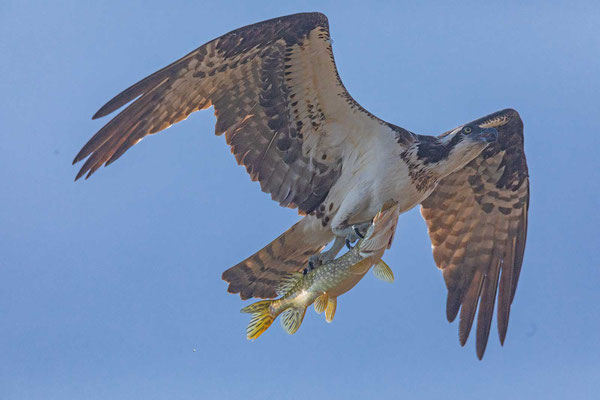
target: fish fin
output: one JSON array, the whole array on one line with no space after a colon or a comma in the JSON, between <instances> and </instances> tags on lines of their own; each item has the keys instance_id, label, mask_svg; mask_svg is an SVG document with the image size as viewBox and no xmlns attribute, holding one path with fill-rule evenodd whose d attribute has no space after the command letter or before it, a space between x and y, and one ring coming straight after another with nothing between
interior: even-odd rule
<instances>
[{"instance_id":1,"label":"fish fin","mask_svg":"<svg viewBox=\"0 0 600 400\"><path fill-rule=\"evenodd\" d=\"M375 216L370 227L370 229L364 240L357 244L359 247L359 254L364 257L373 256L377 258L380 258L384 251L390 247L396 229L399 213L399 207L391 205L391 207L385 208Z\"/></svg>"},{"instance_id":2,"label":"fish fin","mask_svg":"<svg viewBox=\"0 0 600 400\"><path fill-rule=\"evenodd\" d=\"M324 312L327 306L328 302L328 294L325 292L316 299L314 303L314 308L317 313L320 314Z\"/></svg>"},{"instance_id":3,"label":"fish fin","mask_svg":"<svg viewBox=\"0 0 600 400\"><path fill-rule=\"evenodd\" d=\"M331 323L332 322L335 315L336 310L337 306L337 297L333 298L329 298L325 312L326 322Z\"/></svg>"},{"instance_id":4,"label":"fish fin","mask_svg":"<svg viewBox=\"0 0 600 400\"><path fill-rule=\"evenodd\" d=\"M277 285L276 290L275 288L277 296L282 296L289 292L303 275L301 272L291 272L286 274L282 279Z\"/></svg>"},{"instance_id":5,"label":"fish fin","mask_svg":"<svg viewBox=\"0 0 600 400\"><path fill-rule=\"evenodd\" d=\"M351 273L357 275L362 275L366 273L368 271L372 264L372 260L368 259L362 259L355 264L349 267L348 270Z\"/></svg>"},{"instance_id":6,"label":"fish fin","mask_svg":"<svg viewBox=\"0 0 600 400\"><path fill-rule=\"evenodd\" d=\"M393 272L389 266L382 260L380 260L373 269L373 273L376 278L381 280L385 282L391 283L394 282L394 277Z\"/></svg>"},{"instance_id":7,"label":"fish fin","mask_svg":"<svg viewBox=\"0 0 600 400\"><path fill-rule=\"evenodd\" d=\"M253 340L257 338L270 327L274 319L269 310L271 304L274 300L263 300L252 304L242 309L240 312L252 314L251 320L246 330L248 340Z\"/></svg>"},{"instance_id":8,"label":"fish fin","mask_svg":"<svg viewBox=\"0 0 600 400\"><path fill-rule=\"evenodd\" d=\"M306 311L306 307L304 308L290 308L283 312L281 318L281 324L285 331L289 334L294 334L299 328L303 320Z\"/></svg>"}]
</instances>

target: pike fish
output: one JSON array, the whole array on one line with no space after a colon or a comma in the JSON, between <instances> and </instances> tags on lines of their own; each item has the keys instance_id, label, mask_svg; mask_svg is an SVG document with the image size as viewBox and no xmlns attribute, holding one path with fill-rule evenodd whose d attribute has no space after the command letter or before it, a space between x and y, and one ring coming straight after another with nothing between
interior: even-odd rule
<instances>
[{"instance_id":1,"label":"pike fish","mask_svg":"<svg viewBox=\"0 0 600 400\"><path fill-rule=\"evenodd\" d=\"M287 275L282 281L277 289L278 299L258 301L242 309L241 312L252 314L251 320L246 331L248 340L256 339L267 330L276 318L281 314L281 325L288 334L294 334L299 328L305 315L307 307L314 303L315 309L318 313L325 311L327 321L331 322L335 314L337 303L337 297L354 287L375 264L374 275L380 279L391 283L394 278L391 269L381 259L384 252L391 244L399 213L396 205L391 205L383 210L374 218L363 239L359 240L355 246L346 253L338 258L325 263L312 270L305 269L301 272L294 272Z\"/></svg>"}]
</instances>

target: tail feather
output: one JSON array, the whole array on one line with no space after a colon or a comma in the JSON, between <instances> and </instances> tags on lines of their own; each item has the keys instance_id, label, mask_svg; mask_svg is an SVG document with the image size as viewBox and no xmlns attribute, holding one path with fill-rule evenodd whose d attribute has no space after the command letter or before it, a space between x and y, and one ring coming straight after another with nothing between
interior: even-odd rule
<instances>
[{"instance_id":1,"label":"tail feather","mask_svg":"<svg viewBox=\"0 0 600 400\"><path fill-rule=\"evenodd\" d=\"M221 278L229 283L228 292L233 293L239 293L242 299L247 299L252 297L261 298L276 298L276 289L280 281L290 272L303 270L310 256L319 252L331 240L333 235L328 227L323 227L320 221L312 216L307 216L293 226L265 247L245 260L225 271Z\"/></svg>"},{"instance_id":2,"label":"tail feather","mask_svg":"<svg viewBox=\"0 0 600 400\"><path fill-rule=\"evenodd\" d=\"M272 300L264 300L252 304L242 309L240 312L252 314L251 320L246 330L248 339L253 340L257 338L268 329L274 320L274 316L272 316L269 309L272 302Z\"/></svg>"}]
</instances>

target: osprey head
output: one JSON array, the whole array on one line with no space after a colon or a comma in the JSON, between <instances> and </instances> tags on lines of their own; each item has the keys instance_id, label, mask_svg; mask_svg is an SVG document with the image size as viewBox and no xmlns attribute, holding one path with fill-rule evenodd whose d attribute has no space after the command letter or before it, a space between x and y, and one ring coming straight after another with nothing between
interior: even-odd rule
<instances>
[{"instance_id":1,"label":"osprey head","mask_svg":"<svg viewBox=\"0 0 600 400\"><path fill-rule=\"evenodd\" d=\"M417 156L423 164L432 169L441 178L464 166L476 157L490 144L498 140L498 133L496 129L492 128L485 128L475 125L466 125L436 137L419 136L420 140L418 146Z\"/></svg>"},{"instance_id":2,"label":"osprey head","mask_svg":"<svg viewBox=\"0 0 600 400\"><path fill-rule=\"evenodd\" d=\"M448 148L448 157L446 161L447 165L443 168L445 173L449 174L461 168L479 155L489 144L497 141L498 137L498 133L496 129L492 128L482 128L476 125L466 125L456 129L441 139Z\"/></svg>"}]
</instances>

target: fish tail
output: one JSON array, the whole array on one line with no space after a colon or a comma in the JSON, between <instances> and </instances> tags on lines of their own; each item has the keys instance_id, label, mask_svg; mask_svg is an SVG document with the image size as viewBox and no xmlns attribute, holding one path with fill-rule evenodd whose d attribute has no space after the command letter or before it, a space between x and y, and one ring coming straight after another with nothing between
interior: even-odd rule
<instances>
[{"instance_id":1,"label":"fish tail","mask_svg":"<svg viewBox=\"0 0 600 400\"><path fill-rule=\"evenodd\" d=\"M251 320L246 330L248 340L253 340L257 338L270 327L275 318L270 311L270 307L274 300L262 300L254 303L242 309L240 312L252 314Z\"/></svg>"}]
</instances>

